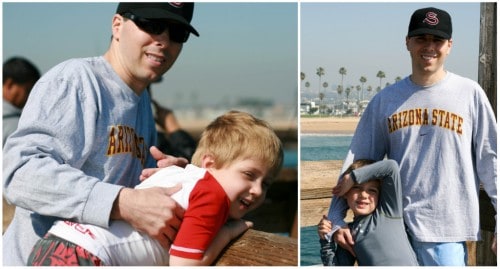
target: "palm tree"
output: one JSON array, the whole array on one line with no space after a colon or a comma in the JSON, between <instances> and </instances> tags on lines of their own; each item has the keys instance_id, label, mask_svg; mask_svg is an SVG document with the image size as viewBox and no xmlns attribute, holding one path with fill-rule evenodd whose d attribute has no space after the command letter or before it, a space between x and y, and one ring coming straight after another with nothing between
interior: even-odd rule
<instances>
[{"instance_id":1,"label":"palm tree","mask_svg":"<svg viewBox=\"0 0 500 269\"><path fill-rule=\"evenodd\" d=\"M356 89L358 93L358 103L360 100L360 92L362 88L359 84L358 86L357 84Z\"/></svg>"},{"instance_id":2,"label":"palm tree","mask_svg":"<svg viewBox=\"0 0 500 269\"><path fill-rule=\"evenodd\" d=\"M382 71L378 71L377 75L375 76L377 77L381 80L380 81L379 87L381 88L382 83L382 79L386 77L384 72Z\"/></svg>"},{"instance_id":3,"label":"palm tree","mask_svg":"<svg viewBox=\"0 0 500 269\"><path fill-rule=\"evenodd\" d=\"M340 102L342 105L343 108L343 104L341 98L342 100L342 95L343 89L341 85L338 85L337 90L338 95L340 100Z\"/></svg>"},{"instance_id":4,"label":"palm tree","mask_svg":"<svg viewBox=\"0 0 500 269\"><path fill-rule=\"evenodd\" d=\"M398 75L395 79L395 81L396 83L400 81L402 78L399 76Z\"/></svg>"},{"instance_id":5,"label":"palm tree","mask_svg":"<svg viewBox=\"0 0 500 269\"><path fill-rule=\"evenodd\" d=\"M347 73L347 70L343 67L342 66L339 70L339 74L341 74L341 83L343 89L343 79L344 75L348 74Z\"/></svg>"},{"instance_id":6,"label":"palm tree","mask_svg":"<svg viewBox=\"0 0 500 269\"><path fill-rule=\"evenodd\" d=\"M348 110L349 108L349 97L351 89L350 87L347 87L345 91L347 100Z\"/></svg>"},{"instance_id":7,"label":"palm tree","mask_svg":"<svg viewBox=\"0 0 500 269\"><path fill-rule=\"evenodd\" d=\"M305 77L306 77L304 72L300 72L300 75L301 83L304 81ZM301 91L302 93L302 88ZM302 99L302 96L301 97Z\"/></svg>"},{"instance_id":8,"label":"palm tree","mask_svg":"<svg viewBox=\"0 0 500 269\"><path fill-rule=\"evenodd\" d=\"M367 88L367 93L368 91L369 95L371 95L372 87L370 84Z\"/></svg>"},{"instance_id":9,"label":"palm tree","mask_svg":"<svg viewBox=\"0 0 500 269\"><path fill-rule=\"evenodd\" d=\"M338 95L341 96L343 91L343 89L341 85L338 85L337 90Z\"/></svg>"},{"instance_id":10,"label":"palm tree","mask_svg":"<svg viewBox=\"0 0 500 269\"><path fill-rule=\"evenodd\" d=\"M319 97L320 101L324 99L323 98L325 97L325 95L322 91L320 94L319 92Z\"/></svg>"},{"instance_id":11,"label":"palm tree","mask_svg":"<svg viewBox=\"0 0 500 269\"><path fill-rule=\"evenodd\" d=\"M325 71L323 67L318 67L316 70L316 76L317 74L319 78L318 89L318 94L320 93L321 83L321 78L324 74L325 76Z\"/></svg>"},{"instance_id":12,"label":"palm tree","mask_svg":"<svg viewBox=\"0 0 500 269\"><path fill-rule=\"evenodd\" d=\"M325 88L325 91L322 93L320 93L320 106L323 106L323 113L324 111L324 105L322 104L322 100L324 99L326 91L327 86L328 88L328 84L329 83L325 82L321 85ZM320 113L321 115L321 110Z\"/></svg>"},{"instance_id":13,"label":"palm tree","mask_svg":"<svg viewBox=\"0 0 500 269\"><path fill-rule=\"evenodd\" d=\"M361 100L364 100L364 96L363 92L364 88L364 83L368 82L367 81L366 77L365 76L361 76L359 81L361 82Z\"/></svg>"},{"instance_id":14,"label":"palm tree","mask_svg":"<svg viewBox=\"0 0 500 269\"><path fill-rule=\"evenodd\" d=\"M328 83L326 82L325 82L321 85L325 88L324 92L326 93L326 88L328 87Z\"/></svg>"},{"instance_id":15,"label":"palm tree","mask_svg":"<svg viewBox=\"0 0 500 269\"><path fill-rule=\"evenodd\" d=\"M305 83L305 87L306 87L308 94L309 92L309 90L310 84L307 80ZM313 99L309 100L312 101L312 100Z\"/></svg>"}]
</instances>

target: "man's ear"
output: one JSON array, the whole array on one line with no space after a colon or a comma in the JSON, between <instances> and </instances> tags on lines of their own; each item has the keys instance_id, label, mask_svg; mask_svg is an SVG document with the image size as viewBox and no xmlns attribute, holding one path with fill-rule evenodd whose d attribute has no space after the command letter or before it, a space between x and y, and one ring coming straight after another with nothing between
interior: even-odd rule
<instances>
[{"instance_id":1,"label":"man's ear","mask_svg":"<svg viewBox=\"0 0 500 269\"><path fill-rule=\"evenodd\" d=\"M121 15L117 14L116 13L113 17L112 22L112 31L113 39L119 40L120 34L120 28L123 24L124 23L124 19Z\"/></svg>"},{"instance_id":2,"label":"man's ear","mask_svg":"<svg viewBox=\"0 0 500 269\"><path fill-rule=\"evenodd\" d=\"M215 166L215 158L210 154L204 154L202 158L202 168L214 168Z\"/></svg>"}]
</instances>

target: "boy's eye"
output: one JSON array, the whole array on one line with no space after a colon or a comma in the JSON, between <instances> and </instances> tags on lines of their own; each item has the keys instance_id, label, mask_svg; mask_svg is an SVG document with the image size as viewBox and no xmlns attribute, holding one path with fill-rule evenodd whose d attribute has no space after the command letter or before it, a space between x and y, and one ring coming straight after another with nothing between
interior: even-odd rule
<instances>
[{"instance_id":1,"label":"boy's eye","mask_svg":"<svg viewBox=\"0 0 500 269\"><path fill-rule=\"evenodd\" d=\"M378 194L378 189L369 189L368 191L373 194Z\"/></svg>"},{"instance_id":2,"label":"boy's eye","mask_svg":"<svg viewBox=\"0 0 500 269\"><path fill-rule=\"evenodd\" d=\"M271 184L272 183L266 180L265 179L262 183L262 187L264 190L268 190L270 188Z\"/></svg>"}]
</instances>

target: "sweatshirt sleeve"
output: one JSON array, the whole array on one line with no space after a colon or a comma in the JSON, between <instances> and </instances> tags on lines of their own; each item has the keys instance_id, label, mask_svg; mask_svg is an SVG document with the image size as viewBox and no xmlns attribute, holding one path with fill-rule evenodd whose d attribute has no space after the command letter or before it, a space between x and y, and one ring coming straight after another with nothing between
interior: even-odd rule
<instances>
[{"instance_id":1,"label":"sweatshirt sleeve","mask_svg":"<svg viewBox=\"0 0 500 269\"><path fill-rule=\"evenodd\" d=\"M355 181L360 184L375 179L380 179L381 183L378 206L380 210L390 217L402 217L403 210L402 199L402 194L399 169L397 162L393 160L384 160L353 170L352 174Z\"/></svg>"},{"instance_id":2,"label":"sweatshirt sleeve","mask_svg":"<svg viewBox=\"0 0 500 269\"><path fill-rule=\"evenodd\" d=\"M101 179L87 175L81 169L88 157L94 145L100 139L95 137L98 118L98 107L95 99L88 90L84 90L81 81L77 78L86 76L84 68L76 69L68 75L62 76L65 65L61 65L36 84L25 107L21 117L18 129L4 147L3 156L3 175L4 179L3 186L4 195L9 202L42 215L52 216L107 227L113 202L122 186L102 182Z\"/></svg>"}]
</instances>

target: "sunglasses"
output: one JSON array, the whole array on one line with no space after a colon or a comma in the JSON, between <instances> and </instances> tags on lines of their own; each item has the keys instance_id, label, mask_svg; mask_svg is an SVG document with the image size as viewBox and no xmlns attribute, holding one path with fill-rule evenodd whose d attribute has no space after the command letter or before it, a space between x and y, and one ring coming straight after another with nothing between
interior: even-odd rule
<instances>
[{"instance_id":1,"label":"sunglasses","mask_svg":"<svg viewBox=\"0 0 500 269\"><path fill-rule=\"evenodd\" d=\"M145 19L131 13L125 13L121 15L133 21L138 28L147 33L154 35L158 35L164 33L168 28L169 36L170 40L177 43L185 43L188 39L190 32L186 28L181 25L170 22L168 20L158 19Z\"/></svg>"}]
</instances>

